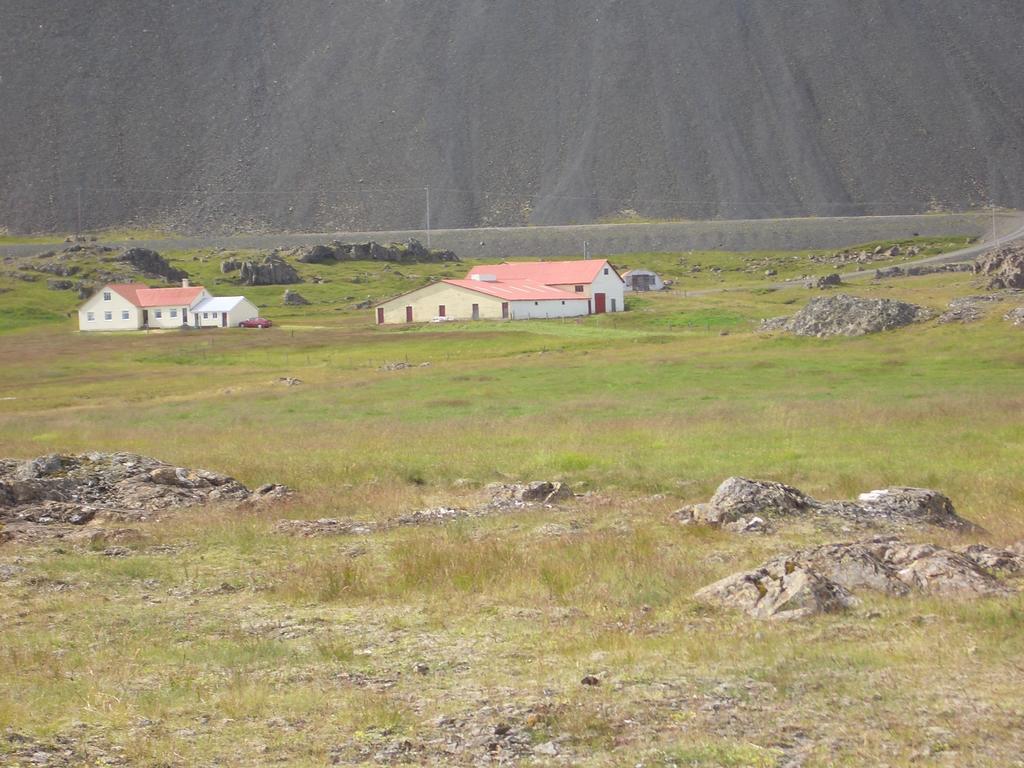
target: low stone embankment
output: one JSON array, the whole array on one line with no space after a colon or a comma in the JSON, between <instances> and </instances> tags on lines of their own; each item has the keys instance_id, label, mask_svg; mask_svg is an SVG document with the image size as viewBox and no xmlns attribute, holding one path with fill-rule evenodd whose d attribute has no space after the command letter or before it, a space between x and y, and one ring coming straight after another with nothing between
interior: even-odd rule
<instances>
[{"instance_id":1,"label":"low stone embankment","mask_svg":"<svg viewBox=\"0 0 1024 768\"><path fill-rule=\"evenodd\" d=\"M535 481L525 484L493 484L486 487L491 497L487 503L471 508L440 507L418 510L396 516L380 522L329 518L314 520L280 520L275 527L275 531L283 534L307 537L365 535L379 532L402 526L441 524L463 519L484 517L515 509L524 509L556 505L574 499L574 494L567 484L559 482Z\"/></svg>"}]
</instances>

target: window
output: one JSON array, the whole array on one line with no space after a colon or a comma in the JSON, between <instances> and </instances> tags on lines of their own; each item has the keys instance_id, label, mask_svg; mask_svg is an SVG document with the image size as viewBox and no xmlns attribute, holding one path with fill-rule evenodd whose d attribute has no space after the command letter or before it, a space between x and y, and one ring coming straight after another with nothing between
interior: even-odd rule
<instances>
[{"instance_id":1,"label":"window","mask_svg":"<svg viewBox=\"0 0 1024 768\"><path fill-rule=\"evenodd\" d=\"M561 303L564 307L565 304L565 301L563 300L562 299Z\"/></svg>"},{"instance_id":2,"label":"window","mask_svg":"<svg viewBox=\"0 0 1024 768\"><path fill-rule=\"evenodd\" d=\"M204 312L203 315L203 317L208 319L210 316L209 312Z\"/></svg>"},{"instance_id":3,"label":"window","mask_svg":"<svg viewBox=\"0 0 1024 768\"><path fill-rule=\"evenodd\" d=\"M112 320L112 312L108 311L104 311L104 320L108 321Z\"/></svg>"},{"instance_id":4,"label":"window","mask_svg":"<svg viewBox=\"0 0 1024 768\"><path fill-rule=\"evenodd\" d=\"M127 310L123 310L121 314L122 320L126 320L130 319L130 312Z\"/></svg>"},{"instance_id":5,"label":"window","mask_svg":"<svg viewBox=\"0 0 1024 768\"><path fill-rule=\"evenodd\" d=\"M605 267L603 271L604 275L608 275L609 273L609 268Z\"/></svg>"},{"instance_id":6,"label":"window","mask_svg":"<svg viewBox=\"0 0 1024 768\"><path fill-rule=\"evenodd\" d=\"M159 319L162 318L162 310L158 309L156 309L154 315L155 313L155 318Z\"/></svg>"},{"instance_id":7,"label":"window","mask_svg":"<svg viewBox=\"0 0 1024 768\"><path fill-rule=\"evenodd\" d=\"M535 306L539 306L539 302L537 301L534 302Z\"/></svg>"},{"instance_id":8,"label":"window","mask_svg":"<svg viewBox=\"0 0 1024 768\"><path fill-rule=\"evenodd\" d=\"M103 291L103 300L106 301L110 301L111 299L111 292L107 291Z\"/></svg>"},{"instance_id":9,"label":"window","mask_svg":"<svg viewBox=\"0 0 1024 768\"><path fill-rule=\"evenodd\" d=\"M575 288L575 292L578 293L583 293L585 289L583 285L576 285Z\"/></svg>"},{"instance_id":10,"label":"window","mask_svg":"<svg viewBox=\"0 0 1024 768\"><path fill-rule=\"evenodd\" d=\"M169 314L171 318L176 318L177 316L177 309L170 309Z\"/></svg>"},{"instance_id":11,"label":"window","mask_svg":"<svg viewBox=\"0 0 1024 768\"><path fill-rule=\"evenodd\" d=\"M87 320L90 321L94 321L95 319L95 313L93 312L87 312Z\"/></svg>"}]
</instances>

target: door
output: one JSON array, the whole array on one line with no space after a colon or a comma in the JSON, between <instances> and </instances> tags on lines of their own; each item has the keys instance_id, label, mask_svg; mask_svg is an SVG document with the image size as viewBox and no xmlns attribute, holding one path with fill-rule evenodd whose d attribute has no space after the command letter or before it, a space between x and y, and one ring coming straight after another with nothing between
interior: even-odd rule
<instances>
[{"instance_id":1,"label":"door","mask_svg":"<svg viewBox=\"0 0 1024 768\"><path fill-rule=\"evenodd\" d=\"M413 306L406 306L406 323L413 323Z\"/></svg>"},{"instance_id":2,"label":"door","mask_svg":"<svg viewBox=\"0 0 1024 768\"><path fill-rule=\"evenodd\" d=\"M471 316L472 320L479 320L479 304L474 303L472 306L472 312Z\"/></svg>"},{"instance_id":3,"label":"door","mask_svg":"<svg viewBox=\"0 0 1024 768\"><path fill-rule=\"evenodd\" d=\"M502 319L509 319L509 302L502 302L501 308L502 312Z\"/></svg>"},{"instance_id":4,"label":"door","mask_svg":"<svg viewBox=\"0 0 1024 768\"><path fill-rule=\"evenodd\" d=\"M446 306L444 305L439 305L438 308L438 316L442 318L446 317Z\"/></svg>"},{"instance_id":5,"label":"door","mask_svg":"<svg viewBox=\"0 0 1024 768\"><path fill-rule=\"evenodd\" d=\"M384 307L378 307L376 311L377 324L384 324Z\"/></svg>"},{"instance_id":6,"label":"door","mask_svg":"<svg viewBox=\"0 0 1024 768\"><path fill-rule=\"evenodd\" d=\"M606 313L606 294L602 293L594 293L594 310L595 314Z\"/></svg>"},{"instance_id":7,"label":"door","mask_svg":"<svg viewBox=\"0 0 1024 768\"><path fill-rule=\"evenodd\" d=\"M148 309L142 309L142 324L144 327L148 327L149 321Z\"/></svg>"},{"instance_id":8,"label":"door","mask_svg":"<svg viewBox=\"0 0 1024 768\"><path fill-rule=\"evenodd\" d=\"M221 327L227 327L228 323L228 316L227 312L222 312L221 325Z\"/></svg>"},{"instance_id":9,"label":"door","mask_svg":"<svg viewBox=\"0 0 1024 768\"><path fill-rule=\"evenodd\" d=\"M182 308L182 325L187 325L188 323L188 312L187 308Z\"/></svg>"}]
</instances>

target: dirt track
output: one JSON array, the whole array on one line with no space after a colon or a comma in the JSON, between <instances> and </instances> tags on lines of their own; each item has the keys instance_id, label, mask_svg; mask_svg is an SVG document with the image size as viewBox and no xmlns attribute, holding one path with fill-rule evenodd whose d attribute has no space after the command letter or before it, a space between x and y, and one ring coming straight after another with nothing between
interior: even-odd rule
<instances>
[{"instance_id":1,"label":"dirt track","mask_svg":"<svg viewBox=\"0 0 1024 768\"><path fill-rule=\"evenodd\" d=\"M432 247L451 249L462 257L484 258L581 256L585 240L591 256L649 252L681 252L691 250L751 251L756 250L834 249L868 241L902 239L917 235L938 237L959 235L986 236L992 231L989 213L877 217L813 218L536 227L434 230L429 236ZM280 246L311 245L337 239L354 242L372 240L380 242L401 241L413 237L427 243L427 232L420 230L395 231L192 237L145 241L116 242L111 244L143 246L158 250L193 249L212 247L269 249ZM996 229L1003 235L1018 227L1023 214L1009 213L998 216ZM0 255L27 255L46 250L49 246L31 245L0 246Z\"/></svg>"}]
</instances>

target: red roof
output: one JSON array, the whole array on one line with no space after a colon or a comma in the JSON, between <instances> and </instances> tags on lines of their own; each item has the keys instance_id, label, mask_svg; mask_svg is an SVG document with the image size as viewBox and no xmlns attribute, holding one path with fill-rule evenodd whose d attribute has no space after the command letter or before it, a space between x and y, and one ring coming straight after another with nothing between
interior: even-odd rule
<instances>
[{"instance_id":1,"label":"red roof","mask_svg":"<svg viewBox=\"0 0 1024 768\"><path fill-rule=\"evenodd\" d=\"M499 281L506 282L512 280L527 280L546 285L585 284L592 283L599 275L604 267L610 266L606 259L559 261L545 262L517 262L478 266L471 269L467 276L480 275L494 275Z\"/></svg>"},{"instance_id":2,"label":"red roof","mask_svg":"<svg viewBox=\"0 0 1024 768\"><path fill-rule=\"evenodd\" d=\"M586 298L530 280L502 280L498 282L467 279L449 279L441 282L484 294L514 301L519 300L573 300L586 301Z\"/></svg>"},{"instance_id":3,"label":"red roof","mask_svg":"<svg viewBox=\"0 0 1024 768\"><path fill-rule=\"evenodd\" d=\"M106 286L140 308L170 306L190 306L204 289L202 286L178 287L170 288L152 288L139 284L113 284Z\"/></svg>"}]
</instances>

